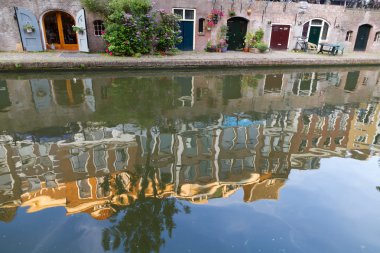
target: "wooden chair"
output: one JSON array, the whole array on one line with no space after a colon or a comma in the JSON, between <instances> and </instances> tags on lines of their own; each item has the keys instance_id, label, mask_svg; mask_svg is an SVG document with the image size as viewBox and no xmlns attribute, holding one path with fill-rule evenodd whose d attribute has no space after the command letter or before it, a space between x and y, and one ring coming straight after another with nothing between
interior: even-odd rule
<instances>
[{"instance_id":1,"label":"wooden chair","mask_svg":"<svg viewBox=\"0 0 380 253\"><path fill-rule=\"evenodd\" d=\"M337 50L337 54L343 55L345 47L343 44L339 44L339 45L336 50Z\"/></svg>"},{"instance_id":2,"label":"wooden chair","mask_svg":"<svg viewBox=\"0 0 380 253\"><path fill-rule=\"evenodd\" d=\"M315 44L308 42L307 41L308 47L308 52L317 52L318 46Z\"/></svg>"}]
</instances>

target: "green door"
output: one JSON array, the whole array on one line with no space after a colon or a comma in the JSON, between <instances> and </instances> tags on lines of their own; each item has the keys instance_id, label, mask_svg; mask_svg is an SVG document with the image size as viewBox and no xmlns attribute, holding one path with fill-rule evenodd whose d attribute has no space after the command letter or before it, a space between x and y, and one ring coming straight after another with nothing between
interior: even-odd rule
<instances>
[{"instance_id":1,"label":"green door","mask_svg":"<svg viewBox=\"0 0 380 253\"><path fill-rule=\"evenodd\" d=\"M318 45L321 31L321 27L312 27L314 26L310 27L309 37L308 42Z\"/></svg>"},{"instance_id":2,"label":"green door","mask_svg":"<svg viewBox=\"0 0 380 253\"><path fill-rule=\"evenodd\" d=\"M237 17L233 17L235 18L232 18L227 21L228 31L227 38L228 36L228 50L233 50L242 49L244 46L244 38L246 34L248 21L245 19Z\"/></svg>"}]
</instances>

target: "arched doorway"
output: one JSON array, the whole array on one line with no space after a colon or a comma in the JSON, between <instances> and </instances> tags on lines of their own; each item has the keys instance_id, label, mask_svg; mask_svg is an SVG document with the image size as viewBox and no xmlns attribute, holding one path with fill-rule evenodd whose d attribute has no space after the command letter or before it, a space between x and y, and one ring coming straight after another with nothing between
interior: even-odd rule
<instances>
[{"instance_id":1,"label":"arched doorway","mask_svg":"<svg viewBox=\"0 0 380 253\"><path fill-rule=\"evenodd\" d=\"M247 30L248 20L240 17L232 17L234 18L230 18L227 22L228 30L228 35L227 33L228 39L228 50L235 50L244 48L244 38L246 34Z\"/></svg>"},{"instance_id":2,"label":"arched doorway","mask_svg":"<svg viewBox=\"0 0 380 253\"><path fill-rule=\"evenodd\" d=\"M78 50L78 41L76 32L73 31L72 26L75 25L75 21L73 17L65 12L57 11L53 11L45 14L43 18L44 32L45 40L47 49L72 50Z\"/></svg>"},{"instance_id":3,"label":"arched doorway","mask_svg":"<svg viewBox=\"0 0 380 253\"><path fill-rule=\"evenodd\" d=\"M313 19L303 24L303 29L302 36L308 38L308 42L318 45L318 43L322 40L327 40L327 38L329 27L329 23L326 21L322 19Z\"/></svg>"},{"instance_id":4,"label":"arched doorway","mask_svg":"<svg viewBox=\"0 0 380 253\"><path fill-rule=\"evenodd\" d=\"M372 26L368 24L364 24L359 27L358 31L354 48L354 51L365 51L367 46L369 36Z\"/></svg>"}]
</instances>

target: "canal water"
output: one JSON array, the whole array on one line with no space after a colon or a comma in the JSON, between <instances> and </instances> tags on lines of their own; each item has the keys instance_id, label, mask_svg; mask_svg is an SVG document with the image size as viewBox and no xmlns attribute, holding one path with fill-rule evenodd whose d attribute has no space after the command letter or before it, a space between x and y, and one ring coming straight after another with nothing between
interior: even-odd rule
<instances>
[{"instance_id":1,"label":"canal water","mask_svg":"<svg viewBox=\"0 0 380 253\"><path fill-rule=\"evenodd\" d=\"M380 67L316 69L242 69L203 71L119 72L11 73L0 76L0 249L1 253L72 252L287 252L295 253L348 252L380 252L380 104Z\"/></svg>"}]
</instances>

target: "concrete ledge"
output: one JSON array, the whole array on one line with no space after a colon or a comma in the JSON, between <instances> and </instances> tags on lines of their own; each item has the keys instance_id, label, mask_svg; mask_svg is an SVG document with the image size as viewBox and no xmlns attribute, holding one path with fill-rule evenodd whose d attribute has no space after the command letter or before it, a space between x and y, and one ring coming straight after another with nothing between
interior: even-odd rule
<instances>
[{"instance_id":1,"label":"concrete ledge","mask_svg":"<svg viewBox=\"0 0 380 253\"><path fill-rule=\"evenodd\" d=\"M353 54L341 56L332 56L301 53L283 52L275 52L264 54L253 54L238 52L232 52L224 54L220 53L184 53L179 55L162 57L156 56L148 56L139 58L123 57L112 57L102 54L84 54L76 53L68 57L64 57L64 53L58 53L0 53L0 71L25 71L48 70L95 70L100 68L105 69L129 69L133 70L146 69L183 69L194 68L198 69L254 67L256 68L277 67L344 66L373 65L380 65L380 55L376 54Z\"/></svg>"}]
</instances>

